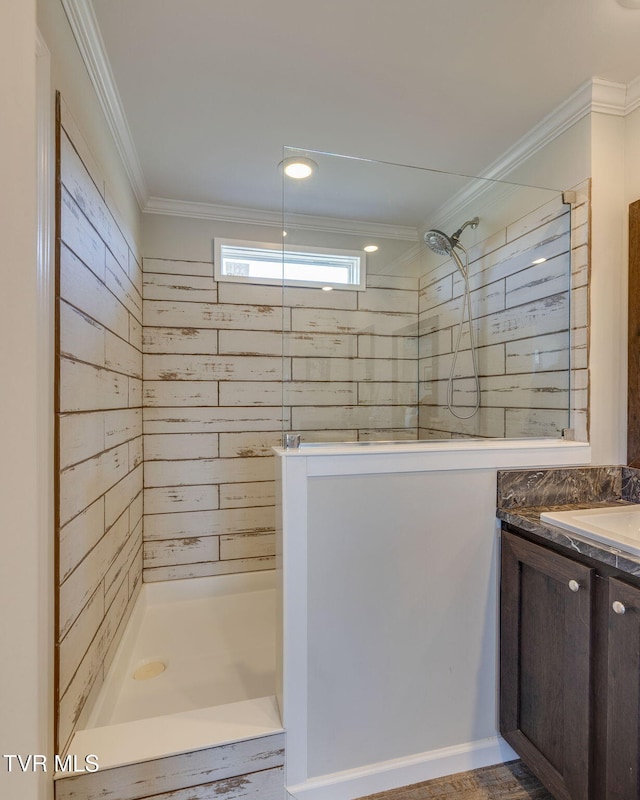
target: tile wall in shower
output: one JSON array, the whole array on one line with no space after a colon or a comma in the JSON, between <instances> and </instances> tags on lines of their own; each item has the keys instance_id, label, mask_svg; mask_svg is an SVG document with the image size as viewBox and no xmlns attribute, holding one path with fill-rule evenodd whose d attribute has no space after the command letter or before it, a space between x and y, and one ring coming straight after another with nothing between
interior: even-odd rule
<instances>
[{"instance_id":1,"label":"tile wall in shower","mask_svg":"<svg viewBox=\"0 0 640 800\"><path fill-rule=\"evenodd\" d=\"M586 440L587 420L587 303L589 183L576 188L577 201L573 206L569 220L569 207L558 198L469 249L473 315L480 377L481 411L469 420L457 420L446 407L448 377L452 363L463 292L463 281L447 258L420 279L420 439L466 436L497 437L557 437L569 426L567 409L571 408L573 424L579 437ZM468 326L465 322L456 374L454 398L458 414L469 414L475 398L472 363L470 356ZM570 326L572 343L570 364L569 339ZM541 263L531 263L536 259L547 259Z\"/></svg>"},{"instance_id":2,"label":"tile wall in shower","mask_svg":"<svg viewBox=\"0 0 640 800\"><path fill-rule=\"evenodd\" d=\"M212 277L213 265L205 262L144 259L144 327L145 531L145 580L159 580L270 568L274 567L274 467L270 448L280 442L282 421L281 394L282 359L275 350L269 353L269 342L281 340L282 310L276 304L228 302ZM247 345L228 336L235 330L253 332L254 347L249 353ZM240 401L245 382L255 380L256 399Z\"/></svg>"},{"instance_id":3,"label":"tile wall in shower","mask_svg":"<svg viewBox=\"0 0 640 800\"><path fill-rule=\"evenodd\" d=\"M287 289L283 303L282 288L213 281L213 263L145 257L144 278L145 581L266 569L274 566L275 466L270 447L280 444L282 427L302 433L303 441L337 441L379 438L415 438L417 433L417 279L370 276L367 292ZM283 377L286 383L283 407Z\"/></svg>"},{"instance_id":4,"label":"tile wall in shower","mask_svg":"<svg viewBox=\"0 0 640 800\"><path fill-rule=\"evenodd\" d=\"M58 751L62 754L76 725L81 724L108 667L141 584L142 562L142 273L135 244L110 200L109 191L64 102L61 100L60 155L60 224L58 233L57 362L58 373L56 406L58 464L57 588L57 647Z\"/></svg>"},{"instance_id":5,"label":"tile wall in shower","mask_svg":"<svg viewBox=\"0 0 640 800\"><path fill-rule=\"evenodd\" d=\"M291 357L291 381L285 385L285 404L291 411L291 430L301 433L302 440L311 442L326 441L412 440L417 438L417 278L368 274L365 292L332 292L325 301L318 290L285 290L285 306L291 306L290 332L285 335L285 354ZM322 308L319 303L335 305L340 307ZM320 350L323 341L329 345Z\"/></svg>"}]
</instances>

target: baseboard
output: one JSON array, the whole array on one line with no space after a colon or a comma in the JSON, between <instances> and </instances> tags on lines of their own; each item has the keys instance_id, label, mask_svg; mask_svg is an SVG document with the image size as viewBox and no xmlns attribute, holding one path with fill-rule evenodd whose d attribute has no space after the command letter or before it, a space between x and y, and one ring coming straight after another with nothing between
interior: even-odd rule
<instances>
[{"instance_id":1,"label":"baseboard","mask_svg":"<svg viewBox=\"0 0 640 800\"><path fill-rule=\"evenodd\" d=\"M519 757L501 737L496 737L422 753L406 758L396 759L307 780L303 783L286 787L289 796L295 800L348 800L440 777L509 761Z\"/></svg>"}]
</instances>

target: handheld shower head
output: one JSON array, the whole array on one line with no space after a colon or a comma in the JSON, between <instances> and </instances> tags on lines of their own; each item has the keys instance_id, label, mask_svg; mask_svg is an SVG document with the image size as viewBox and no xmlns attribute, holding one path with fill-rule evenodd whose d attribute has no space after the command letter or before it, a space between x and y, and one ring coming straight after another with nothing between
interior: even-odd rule
<instances>
[{"instance_id":1,"label":"handheld shower head","mask_svg":"<svg viewBox=\"0 0 640 800\"><path fill-rule=\"evenodd\" d=\"M424 234L424 242L435 253L449 256L455 263L463 276L467 273L461 260L455 250L456 246L466 252L463 247L459 243L459 238L464 229L469 225L474 229L478 227L479 221L479 217L475 217L467 221L450 237L442 231L435 229L431 229Z\"/></svg>"},{"instance_id":2,"label":"handheld shower head","mask_svg":"<svg viewBox=\"0 0 640 800\"><path fill-rule=\"evenodd\" d=\"M457 329L457 335L447 386L447 407L453 416L459 419L471 419L478 411L480 407L480 383L476 350L474 338L474 322L472 312L471 292L469 278L469 255L464 246L459 243L459 238L466 227L470 226L474 229L478 227L479 221L477 216L463 224L451 237L439 230L435 229L428 230L423 237L425 244L435 253L448 256L455 264L463 279L464 289L460 320ZM476 401L470 413L464 413L454 410L454 385L456 366L459 355L465 315L465 310L468 317L468 330L475 385L475 395ZM464 255L465 264L456 250L457 247Z\"/></svg>"},{"instance_id":3,"label":"handheld shower head","mask_svg":"<svg viewBox=\"0 0 640 800\"><path fill-rule=\"evenodd\" d=\"M435 229L427 231L424 235L424 240L428 247L434 252L441 255L451 255L455 244L446 234L439 230Z\"/></svg>"},{"instance_id":4,"label":"handheld shower head","mask_svg":"<svg viewBox=\"0 0 640 800\"><path fill-rule=\"evenodd\" d=\"M431 250L441 255L446 255L450 256L454 255L454 249L458 244L460 236L466 227L469 226L473 229L477 228L479 223L479 219L477 216L472 219L467 221L450 237L441 231L436 229L429 230L424 235L424 241Z\"/></svg>"}]
</instances>

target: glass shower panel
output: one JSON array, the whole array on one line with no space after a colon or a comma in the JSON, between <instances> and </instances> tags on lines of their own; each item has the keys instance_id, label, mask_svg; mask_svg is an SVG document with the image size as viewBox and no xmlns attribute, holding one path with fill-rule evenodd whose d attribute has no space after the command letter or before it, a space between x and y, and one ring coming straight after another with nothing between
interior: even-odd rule
<instances>
[{"instance_id":1,"label":"glass shower panel","mask_svg":"<svg viewBox=\"0 0 640 800\"><path fill-rule=\"evenodd\" d=\"M283 177L283 406L286 432L300 433L302 443L391 441L477 437L557 437L569 426L570 382L571 212L558 191L285 147L282 167L300 161L313 171L304 178Z\"/></svg>"}]
</instances>

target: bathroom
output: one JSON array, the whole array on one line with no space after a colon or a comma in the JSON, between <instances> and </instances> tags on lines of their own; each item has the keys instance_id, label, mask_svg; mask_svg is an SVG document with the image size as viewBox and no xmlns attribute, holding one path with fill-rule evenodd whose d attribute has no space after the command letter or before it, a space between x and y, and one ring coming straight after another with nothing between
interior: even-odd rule
<instances>
[{"instance_id":1,"label":"bathroom","mask_svg":"<svg viewBox=\"0 0 640 800\"><path fill-rule=\"evenodd\" d=\"M606 89L620 93L620 84L615 87L594 83L579 100L590 109L552 141L529 157L517 174L517 181L572 189L589 177L591 181L591 266L589 423L590 463L624 463L624 319L619 310L625 308L625 237L626 205L637 197L639 167L632 145L638 125L630 87L627 98L608 96L609 107L601 96ZM122 165L86 75L69 26L59 3L46 3L38 11L38 25L52 56L53 87L62 89L62 102L68 103L78 130L71 133L76 147L83 138L91 142L89 153L98 155L98 167L85 152L85 163L107 179L107 195L120 213L119 221L132 254L130 278L136 278L133 263L142 256L160 261L208 263L211 259L210 242L216 235L209 223L200 219L149 213L143 230L137 230L140 217ZM230 430L224 448L211 457L219 460L239 458L244 461L239 479L224 481L228 488L224 509L227 520L242 516L234 504L241 502L233 483L252 485L254 519L251 534L244 522L237 530L225 523L224 533L210 533L208 540L187 545L207 550L184 557L184 550L172 562L170 545L161 550L149 546L148 583L159 579L185 577L189 570L194 574L193 564L207 565L207 574L226 561L245 561L247 571L269 569L274 565L275 544L273 515L275 489L263 463L271 460L245 451L255 446L267 449L278 442L280 417L267 417L260 408L254 409L254 427L244 429L261 435L242 439L243 430ZM138 479L140 454L134 437L125 441L134 484ZM47 614L32 614L42 624L38 647L50 640L52 610L46 601ZM148 485L150 501L168 502L163 490L169 482L160 477L156 485ZM30 661L29 671L43 668L51 657L46 651ZM150 523L169 523L169 511L150 512L145 500L145 513L157 518ZM142 390L134 371L140 366L137 362L133 364L127 391L138 392ZM128 309L130 330L142 321L134 304ZM46 552L33 553L33 563L41 563L42 575L47 576ZM156 541L171 543L180 538L164 527ZM43 752L47 745L24 744L21 752ZM24 611L39 599L42 588L30 595ZM152 372L153 391L167 391ZM4 745L7 752L20 752L20 743ZM472 243L477 232L467 229L462 236ZM217 509L203 507L201 520ZM160 307L163 302L159 294L149 302ZM47 485L48 475L38 473L38 480ZM149 241L162 246L150 251L146 248ZM25 552L38 543L25 540ZM135 587L139 578L131 571L131 585ZM281 359L279 354L250 357ZM88 445L86 437L80 433L77 442ZM198 253L181 246L187 240ZM162 280L156 280L157 292L162 293ZM9 431L7 440L10 444L17 433ZM205 486L197 477L191 486ZM424 158L413 158L408 163L422 163ZM39 775L20 779L37 782ZM159 431L149 433L149 437L164 435ZM197 218L196 207L190 207L190 213ZM39 435L40 446L48 439ZM278 368L259 362L256 366ZM37 726L42 725L42 715L38 715ZM140 508L131 511L132 521ZM229 283L224 291L236 290ZM359 153L352 147L342 151ZM246 231L247 238L255 238L250 231ZM8 474L6 486L12 485ZM23 574L15 567L15 575Z\"/></svg>"}]
</instances>

